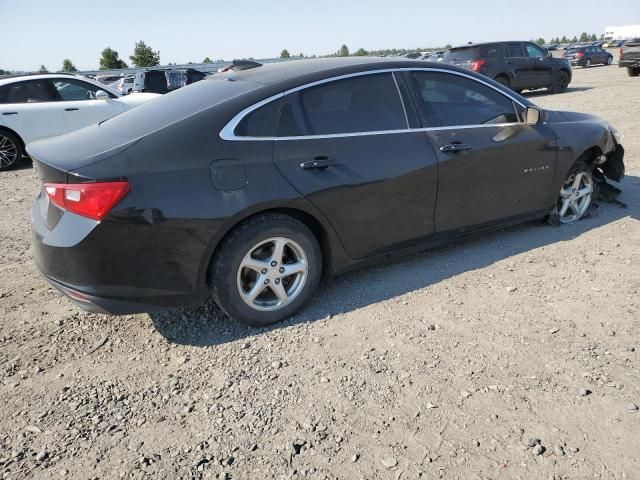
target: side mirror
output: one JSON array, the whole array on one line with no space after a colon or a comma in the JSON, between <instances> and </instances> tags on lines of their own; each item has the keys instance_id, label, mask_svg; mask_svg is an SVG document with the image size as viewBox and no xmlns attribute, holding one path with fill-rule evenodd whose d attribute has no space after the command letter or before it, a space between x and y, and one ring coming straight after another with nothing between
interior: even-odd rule
<instances>
[{"instance_id":1,"label":"side mirror","mask_svg":"<svg viewBox=\"0 0 640 480\"><path fill-rule=\"evenodd\" d=\"M104 100L109 101L110 99L109 95L104 91L102 90L97 90L95 94L96 101L97 100Z\"/></svg>"},{"instance_id":2,"label":"side mirror","mask_svg":"<svg viewBox=\"0 0 640 480\"><path fill-rule=\"evenodd\" d=\"M537 108L533 107L527 107L525 115L526 123L526 124L531 125L535 125L539 123L542 116L541 114L541 110Z\"/></svg>"}]
</instances>

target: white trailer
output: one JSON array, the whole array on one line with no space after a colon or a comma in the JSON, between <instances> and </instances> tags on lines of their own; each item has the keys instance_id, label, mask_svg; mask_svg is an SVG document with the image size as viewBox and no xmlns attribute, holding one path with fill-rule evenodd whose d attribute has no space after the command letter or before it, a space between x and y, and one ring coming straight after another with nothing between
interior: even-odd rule
<instances>
[{"instance_id":1,"label":"white trailer","mask_svg":"<svg viewBox=\"0 0 640 480\"><path fill-rule=\"evenodd\" d=\"M619 26L609 26L605 27L605 32L602 38L605 41L609 41L622 40L640 37L640 24L635 25Z\"/></svg>"}]
</instances>

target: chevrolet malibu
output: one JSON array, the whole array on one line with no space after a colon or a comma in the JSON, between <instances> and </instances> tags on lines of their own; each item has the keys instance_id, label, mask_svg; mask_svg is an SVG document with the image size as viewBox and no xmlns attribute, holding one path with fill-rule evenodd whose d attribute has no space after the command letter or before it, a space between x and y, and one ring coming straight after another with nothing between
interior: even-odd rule
<instances>
[{"instance_id":1,"label":"chevrolet malibu","mask_svg":"<svg viewBox=\"0 0 640 480\"><path fill-rule=\"evenodd\" d=\"M323 274L334 274L395 254L415 252L477 232L546 217L559 224L574 222L586 214L600 184L624 177L623 150L616 130L600 119L583 113L544 111L525 98L484 76L453 66L412 60L381 58L340 58L284 62L275 64L238 63L234 69L179 90L96 125L56 138L27 145L43 186L32 209L33 248L36 261L46 279L84 310L121 314L195 305L211 296L231 318L260 327L289 317L309 300Z\"/></svg>"}]
</instances>

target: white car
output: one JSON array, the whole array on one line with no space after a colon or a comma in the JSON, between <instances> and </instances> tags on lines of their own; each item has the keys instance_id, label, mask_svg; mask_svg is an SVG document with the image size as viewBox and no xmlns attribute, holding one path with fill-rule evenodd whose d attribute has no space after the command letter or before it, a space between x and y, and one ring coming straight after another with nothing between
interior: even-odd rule
<instances>
[{"instance_id":1,"label":"white car","mask_svg":"<svg viewBox=\"0 0 640 480\"><path fill-rule=\"evenodd\" d=\"M103 121L138 105L160 96L152 93L135 93L125 96L96 81L76 75L64 74L39 74L0 78L0 171L13 168L19 164L23 157L25 144L40 139L61 135Z\"/></svg>"}]
</instances>

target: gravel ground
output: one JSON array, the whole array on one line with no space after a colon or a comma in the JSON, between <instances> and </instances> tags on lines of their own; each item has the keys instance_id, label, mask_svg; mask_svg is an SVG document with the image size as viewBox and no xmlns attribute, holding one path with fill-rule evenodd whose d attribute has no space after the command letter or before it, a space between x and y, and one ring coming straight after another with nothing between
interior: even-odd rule
<instances>
[{"instance_id":1,"label":"gravel ground","mask_svg":"<svg viewBox=\"0 0 640 480\"><path fill-rule=\"evenodd\" d=\"M289 321L263 331L239 326L223 317L213 304L195 310L120 317L82 313L46 284L37 272L30 255L29 209L38 184L30 167L1 174L0 282L0 466L1 478L309 479L531 479L640 478L640 329L639 324L640 246L640 81L616 66L576 69L570 91L561 95L530 94L542 107L592 112L611 122L623 133L628 175L622 183L624 208L605 203L577 225L556 227L528 224L479 237L402 260L359 271L326 282L307 310Z\"/></svg>"}]
</instances>

